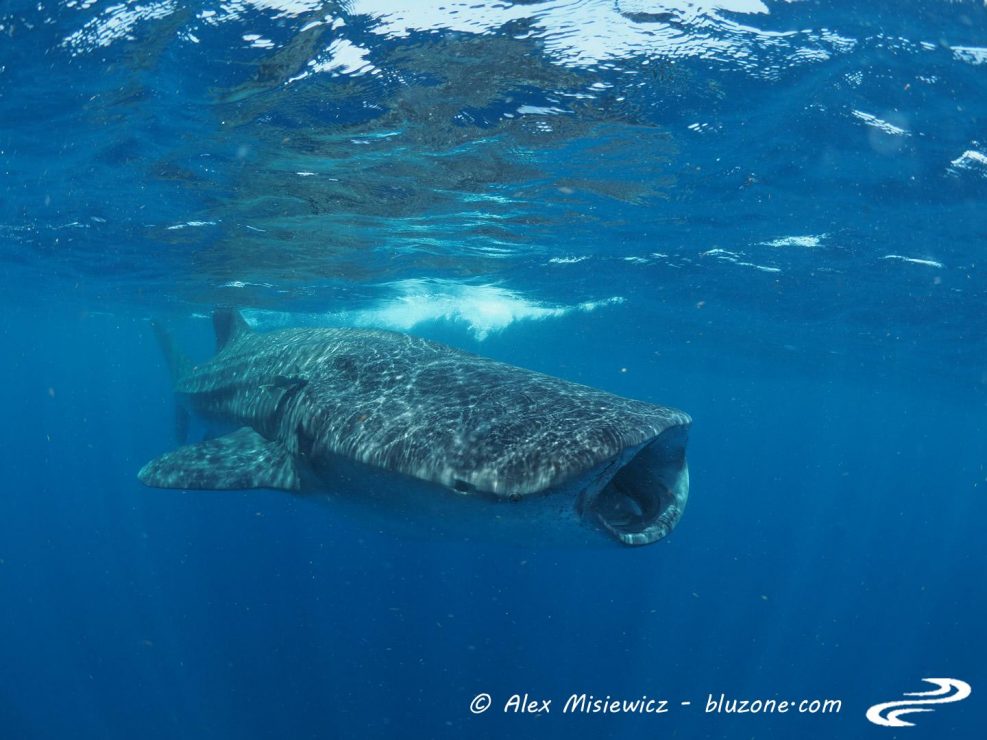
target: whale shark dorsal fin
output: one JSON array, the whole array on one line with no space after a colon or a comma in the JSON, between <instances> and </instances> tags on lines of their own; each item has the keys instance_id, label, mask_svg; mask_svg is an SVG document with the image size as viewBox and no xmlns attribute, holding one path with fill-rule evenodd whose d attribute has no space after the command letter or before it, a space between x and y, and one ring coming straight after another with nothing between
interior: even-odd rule
<instances>
[{"instance_id":1,"label":"whale shark dorsal fin","mask_svg":"<svg viewBox=\"0 0 987 740\"><path fill-rule=\"evenodd\" d=\"M249 427L244 427L230 434L193 445L185 446L156 458L143 467L137 477L146 485L162 488L213 490L231 490L255 488L270 488L296 491L302 486L293 456L281 442L268 440Z\"/></svg>"},{"instance_id":2,"label":"whale shark dorsal fin","mask_svg":"<svg viewBox=\"0 0 987 740\"><path fill-rule=\"evenodd\" d=\"M219 352L231 342L243 335L252 331L239 310L227 307L215 309L213 313L213 322L216 338L216 351Z\"/></svg>"}]
</instances>

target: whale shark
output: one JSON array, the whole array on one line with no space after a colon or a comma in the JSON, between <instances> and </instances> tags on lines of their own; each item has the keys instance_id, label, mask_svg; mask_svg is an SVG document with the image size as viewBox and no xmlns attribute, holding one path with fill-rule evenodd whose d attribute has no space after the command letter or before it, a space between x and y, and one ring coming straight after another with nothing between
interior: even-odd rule
<instances>
[{"instance_id":1,"label":"whale shark","mask_svg":"<svg viewBox=\"0 0 987 740\"><path fill-rule=\"evenodd\" d=\"M425 339L391 331L357 328L300 328L255 332L236 309L215 310L216 355L202 364L193 364L178 350L162 326L154 324L167 356L181 415L191 412L232 432L179 447L147 463L137 475L145 485L161 488L209 490L278 489L307 495L319 493L346 511L371 512L420 531L530 542L613 542L636 547L665 538L680 519L689 495L689 475L685 452L691 419L684 411L631 399L469 353Z\"/></svg>"}]
</instances>

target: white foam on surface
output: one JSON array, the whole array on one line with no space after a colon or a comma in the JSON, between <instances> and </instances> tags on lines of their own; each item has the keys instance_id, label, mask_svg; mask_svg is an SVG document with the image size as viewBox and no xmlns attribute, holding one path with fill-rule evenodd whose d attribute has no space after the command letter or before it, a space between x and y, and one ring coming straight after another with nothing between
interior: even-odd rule
<instances>
[{"instance_id":1,"label":"white foam on surface","mask_svg":"<svg viewBox=\"0 0 987 740\"><path fill-rule=\"evenodd\" d=\"M987 48L977 47L953 46L951 49L955 58L960 61L975 65L987 64Z\"/></svg>"},{"instance_id":2,"label":"white foam on surface","mask_svg":"<svg viewBox=\"0 0 987 740\"><path fill-rule=\"evenodd\" d=\"M216 225L217 221L190 221L173 225L166 227L169 230L179 230L187 228L195 228L205 226Z\"/></svg>"},{"instance_id":3,"label":"white foam on surface","mask_svg":"<svg viewBox=\"0 0 987 740\"><path fill-rule=\"evenodd\" d=\"M121 3L108 7L97 17L91 20L63 40L62 45L70 50L75 55L108 46L119 39L128 38L137 25L143 21L165 18L175 12L177 8L175 0L165 0L143 4L135 4L132 0L128 3Z\"/></svg>"},{"instance_id":4,"label":"white foam on surface","mask_svg":"<svg viewBox=\"0 0 987 740\"><path fill-rule=\"evenodd\" d=\"M230 16L238 18L253 10L273 12L273 18L288 18L295 17L308 13L314 13L324 6L324 0L224 0L219 7Z\"/></svg>"},{"instance_id":5,"label":"white foam on surface","mask_svg":"<svg viewBox=\"0 0 987 740\"><path fill-rule=\"evenodd\" d=\"M518 292L495 284L472 285L437 279L409 279L387 284L392 294L369 308L303 315L253 310L244 312L250 322L261 327L291 325L293 321L328 326L341 325L409 331L422 324L441 321L464 325L479 341L520 322L560 318L573 313L594 311L602 307L624 303L624 298L615 297L569 305L556 305L530 299Z\"/></svg>"},{"instance_id":6,"label":"white foam on surface","mask_svg":"<svg viewBox=\"0 0 987 740\"><path fill-rule=\"evenodd\" d=\"M815 248L820 247L827 234L819 235L787 236L763 242L760 244L777 248L791 247L808 248Z\"/></svg>"},{"instance_id":7,"label":"white foam on surface","mask_svg":"<svg viewBox=\"0 0 987 740\"><path fill-rule=\"evenodd\" d=\"M565 113L566 111L560 108L552 107L525 105L521 105L517 110L517 113L521 115L557 115Z\"/></svg>"},{"instance_id":8,"label":"white foam on surface","mask_svg":"<svg viewBox=\"0 0 987 740\"><path fill-rule=\"evenodd\" d=\"M970 149L972 150L966 150L963 154L951 161L947 171L952 174L959 174L960 172L967 171L979 172L982 176L987 177L987 155L979 151Z\"/></svg>"},{"instance_id":9,"label":"white foam on surface","mask_svg":"<svg viewBox=\"0 0 987 740\"><path fill-rule=\"evenodd\" d=\"M760 0L545 0L536 4L465 0L417 0L413 3L395 3L391 0L352 0L344 5L346 14L367 18L370 33L400 40L415 32L447 31L480 35L496 33L514 21L530 25L529 36L538 37L548 59L559 64L578 67L604 65L623 59L698 59L736 64L755 75L776 76L781 66L821 62L853 48L856 42L825 28L817 30L768 31L737 21L743 14L753 18L769 14L769 6ZM323 14L328 7L323 0L222 0L215 8L196 12L195 23L177 32L181 38L196 42L203 28L253 19L259 12L278 22L303 17L305 30L326 23L334 31L346 25L344 19ZM75 53L88 52L130 36L138 23L170 15L179 7L177 0L150 1L126 0L110 7L62 42ZM379 70L365 60L366 50L347 40L348 47L341 47L326 61L324 52L309 63L324 66L335 74L379 74ZM266 49L279 45L262 37L251 44ZM955 47L954 54L975 54L975 47ZM311 74L311 70L295 77L296 81Z\"/></svg>"},{"instance_id":10,"label":"white foam on surface","mask_svg":"<svg viewBox=\"0 0 987 740\"><path fill-rule=\"evenodd\" d=\"M800 31L766 31L736 22L734 15L766 15L770 10L761 0L583 0L548 0L537 5L446 0L420 0L414 3L397 4L389 0L354 0L349 7L351 14L372 17L371 32L395 39L405 38L413 32L444 30L463 33L482 34L497 30L512 22L530 20L549 57L560 63L575 66L592 66L613 60L654 55L739 61L753 69L757 65L750 57L750 42L774 45L781 43L789 44L803 36L811 42L833 46L834 39ZM830 56L822 51L817 59L791 59L795 61L816 61ZM724 38L714 30L726 32Z\"/></svg>"},{"instance_id":11,"label":"white foam on surface","mask_svg":"<svg viewBox=\"0 0 987 740\"><path fill-rule=\"evenodd\" d=\"M245 0L244 5L252 6L260 10L273 10L279 13L274 17L292 17L311 12L316 12L325 4L323 0Z\"/></svg>"},{"instance_id":12,"label":"white foam on surface","mask_svg":"<svg viewBox=\"0 0 987 740\"><path fill-rule=\"evenodd\" d=\"M548 260L549 263L554 264L574 264L591 259L587 256L566 256L562 257L554 257Z\"/></svg>"},{"instance_id":13,"label":"white foam on surface","mask_svg":"<svg viewBox=\"0 0 987 740\"><path fill-rule=\"evenodd\" d=\"M671 255L659 252L651 252L646 255L631 255L615 258L627 263L641 265L650 265L663 260L668 260Z\"/></svg>"},{"instance_id":14,"label":"white foam on surface","mask_svg":"<svg viewBox=\"0 0 987 740\"><path fill-rule=\"evenodd\" d=\"M270 40L265 38L258 34L244 34L241 38L252 47L255 48L267 49L274 48L274 43Z\"/></svg>"},{"instance_id":15,"label":"white foam on surface","mask_svg":"<svg viewBox=\"0 0 987 740\"><path fill-rule=\"evenodd\" d=\"M623 302L622 298L616 297L569 306L552 305L528 299L518 292L493 284L471 285L441 280L410 279L390 284L396 295L382 301L375 307L354 312L349 316L353 324L360 326L375 326L407 331L422 323L441 320L464 324L475 337L481 340L518 322L562 317L575 311L592 311L603 306Z\"/></svg>"},{"instance_id":16,"label":"white foam on surface","mask_svg":"<svg viewBox=\"0 0 987 740\"><path fill-rule=\"evenodd\" d=\"M269 283L263 283L243 281L236 280L234 281L229 281L223 284L222 287L235 288L256 287L273 288L274 286Z\"/></svg>"},{"instance_id":17,"label":"white foam on surface","mask_svg":"<svg viewBox=\"0 0 987 740\"><path fill-rule=\"evenodd\" d=\"M901 136L909 136L910 132L905 129L883 120L871 114L858 110L853 110L852 115L859 120L863 121L867 125L877 129L888 135Z\"/></svg>"},{"instance_id":18,"label":"white foam on surface","mask_svg":"<svg viewBox=\"0 0 987 740\"><path fill-rule=\"evenodd\" d=\"M726 259L732 261L740 258L740 254L720 248L715 248L702 253L700 256L711 256L720 259Z\"/></svg>"},{"instance_id":19,"label":"white foam on surface","mask_svg":"<svg viewBox=\"0 0 987 740\"><path fill-rule=\"evenodd\" d=\"M758 264L745 260L742 254L718 248L705 251L699 255L703 257L712 257L720 261L728 262L742 267L746 267L769 273L778 273L782 272L781 268L773 266Z\"/></svg>"},{"instance_id":20,"label":"white foam on surface","mask_svg":"<svg viewBox=\"0 0 987 740\"><path fill-rule=\"evenodd\" d=\"M310 61L309 65L314 72L356 76L378 72L377 68L367 60L369 50L357 45L346 39L341 39L334 40L327 50L328 59Z\"/></svg>"},{"instance_id":21,"label":"white foam on surface","mask_svg":"<svg viewBox=\"0 0 987 740\"><path fill-rule=\"evenodd\" d=\"M921 258L915 258L894 254L890 254L882 257L881 260L896 260L913 264L927 266L939 269L945 267L942 263L934 260Z\"/></svg>"}]
</instances>

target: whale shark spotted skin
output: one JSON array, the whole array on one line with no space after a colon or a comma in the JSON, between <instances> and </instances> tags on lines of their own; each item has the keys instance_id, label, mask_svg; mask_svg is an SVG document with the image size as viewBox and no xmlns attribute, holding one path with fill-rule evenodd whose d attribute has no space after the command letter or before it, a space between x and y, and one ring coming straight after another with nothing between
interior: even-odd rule
<instances>
[{"instance_id":1,"label":"whale shark spotted skin","mask_svg":"<svg viewBox=\"0 0 987 740\"><path fill-rule=\"evenodd\" d=\"M407 524L417 518L430 530L450 530L471 538L490 533L536 541L585 541L608 539L629 545L649 544L663 538L678 521L689 493L685 450L690 417L682 411L637 401L460 351L428 340L389 331L345 328L299 328L257 334L236 310L216 311L217 355L194 367L173 350L162 331L179 398L200 415L239 427L233 433L166 453L141 468L139 480L153 487L213 490L272 488L299 492L313 481L333 497L394 515Z\"/></svg>"}]
</instances>

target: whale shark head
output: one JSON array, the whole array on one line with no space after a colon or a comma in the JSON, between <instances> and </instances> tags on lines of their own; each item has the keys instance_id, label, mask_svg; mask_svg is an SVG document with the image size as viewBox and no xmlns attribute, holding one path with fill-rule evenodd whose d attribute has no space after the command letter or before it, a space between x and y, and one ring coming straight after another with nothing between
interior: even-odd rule
<instances>
[{"instance_id":1,"label":"whale shark head","mask_svg":"<svg viewBox=\"0 0 987 740\"><path fill-rule=\"evenodd\" d=\"M597 490L587 489L583 492L583 517L594 521L610 536L625 545L646 545L660 540L670 532L683 513L689 490L689 475L685 457L687 427L677 426L669 429L655 439L635 450L631 450L619 460L614 473Z\"/></svg>"},{"instance_id":2,"label":"whale shark head","mask_svg":"<svg viewBox=\"0 0 987 740\"><path fill-rule=\"evenodd\" d=\"M348 511L357 519L371 521L367 514L372 511L376 522L386 517L392 530L407 536L531 546L641 546L655 543L670 533L682 516L689 493L689 474L685 455L689 423L681 423L559 484L519 494L518 487L532 478L517 470L505 480L506 490L495 492L480 490L461 478L447 486L405 476L396 481L389 472L338 456L327 458L315 471L336 511ZM401 495L393 495L397 484Z\"/></svg>"}]
</instances>

